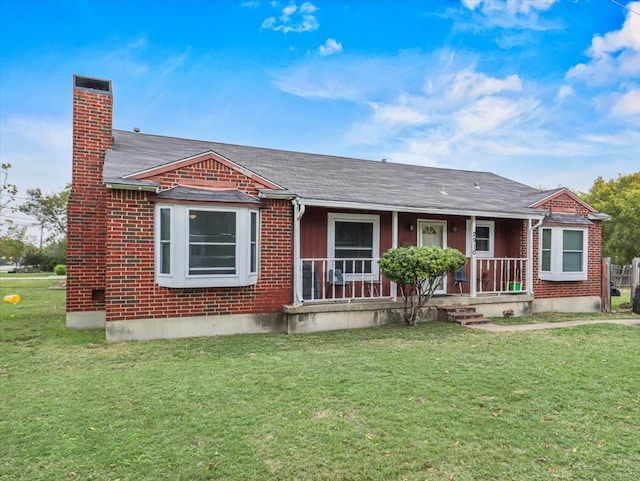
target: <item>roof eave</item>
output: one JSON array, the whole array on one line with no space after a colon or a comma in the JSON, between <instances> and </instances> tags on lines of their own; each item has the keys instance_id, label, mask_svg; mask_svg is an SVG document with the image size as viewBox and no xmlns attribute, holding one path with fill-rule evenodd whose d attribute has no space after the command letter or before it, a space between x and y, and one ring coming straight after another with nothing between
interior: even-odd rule
<instances>
[{"instance_id":1,"label":"roof eave","mask_svg":"<svg viewBox=\"0 0 640 481\"><path fill-rule=\"evenodd\" d=\"M400 212L426 214L487 217L514 219L524 219L541 220L545 217L546 211L539 210L531 213L498 211L488 211L442 208L427 208L397 205L393 205L342 201L330 201L319 199L299 198L300 203L309 206L316 207L335 208L365 210L387 211L390 212L396 211Z\"/></svg>"}]
</instances>

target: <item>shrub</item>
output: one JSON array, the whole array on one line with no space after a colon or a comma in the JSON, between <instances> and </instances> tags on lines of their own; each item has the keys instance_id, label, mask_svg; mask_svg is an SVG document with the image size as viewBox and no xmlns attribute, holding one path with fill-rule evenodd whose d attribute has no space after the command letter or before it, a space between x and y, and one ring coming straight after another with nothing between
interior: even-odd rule
<instances>
[{"instance_id":1,"label":"shrub","mask_svg":"<svg viewBox=\"0 0 640 481\"><path fill-rule=\"evenodd\" d=\"M425 247L412 246L408 247L393 248L384 253L379 262L382 273L390 280L398 284L401 289L404 302L404 320L409 325L413 325L419 320L422 307L431 297L446 274L464 266L466 262L466 256L456 249L451 248Z\"/></svg>"},{"instance_id":2,"label":"shrub","mask_svg":"<svg viewBox=\"0 0 640 481\"><path fill-rule=\"evenodd\" d=\"M61 275L59 276L66 275L66 265L62 264L59 264L55 266L54 271L56 275Z\"/></svg>"}]
</instances>

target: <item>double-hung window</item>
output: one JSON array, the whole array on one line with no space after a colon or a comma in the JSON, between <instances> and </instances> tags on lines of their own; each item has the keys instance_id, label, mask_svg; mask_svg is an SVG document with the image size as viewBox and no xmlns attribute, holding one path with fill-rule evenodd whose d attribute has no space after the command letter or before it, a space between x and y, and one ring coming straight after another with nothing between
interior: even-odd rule
<instances>
[{"instance_id":1,"label":"double-hung window","mask_svg":"<svg viewBox=\"0 0 640 481\"><path fill-rule=\"evenodd\" d=\"M222 287L251 285L257 283L259 267L259 214L257 210L244 207L217 207L174 204L168 205L158 204L156 208L156 280L160 285L168 287Z\"/></svg>"},{"instance_id":2,"label":"double-hung window","mask_svg":"<svg viewBox=\"0 0 640 481\"><path fill-rule=\"evenodd\" d=\"M489 258L494 257L495 221L478 220L476 223L475 232L472 232L472 222L467 220L467 256L470 257L474 247L474 239L475 241L475 253L476 257L482 257Z\"/></svg>"},{"instance_id":3,"label":"double-hung window","mask_svg":"<svg viewBox=\"0 0 640 481\"><path fill-rule=\"evenodd\" d=\"M378 215L352 214L329 213L328 248L330 260L329 269L341 269L346 279L373 280L378 278L378 266L376 261L379 256L380 223Z\"/></svg>"},{"instance_id":4,"label":"double-hung window","mask_svg":"<svg viewBox=\"0 0 640 481\"><path fill-rule=\"evenodd\" d=\"M587 263L588 257L588 229L584 228L552 226L554 227L542 227L540 235L539 272L539 279L555 281L565 281L586 280L588 275Z\"/></svg>"}]
</instances>

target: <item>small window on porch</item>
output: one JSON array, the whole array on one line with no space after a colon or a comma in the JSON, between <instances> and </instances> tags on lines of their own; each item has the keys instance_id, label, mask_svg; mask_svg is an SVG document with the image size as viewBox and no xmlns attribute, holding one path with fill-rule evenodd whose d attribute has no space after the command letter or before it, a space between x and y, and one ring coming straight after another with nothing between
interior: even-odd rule
<instances>
[{"instance_id":1,"label":"small window on porch","mask_svg":"<svg viewBox=\"0 0 640 481\"><path fill-rule=\"evenodd\" d=\"M495 221L476 220L475 237L475 253L476 257L484 257L489 258L494 257ZM471 221L467 221L467 256L470 257L472 253L474 236L472 236Z\"/></svg>"}]
</instances>

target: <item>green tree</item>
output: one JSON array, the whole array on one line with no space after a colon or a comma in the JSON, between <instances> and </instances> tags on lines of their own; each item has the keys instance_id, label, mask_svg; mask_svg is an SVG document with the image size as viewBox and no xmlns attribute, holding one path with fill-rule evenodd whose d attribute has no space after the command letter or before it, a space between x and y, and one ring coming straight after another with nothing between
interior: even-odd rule
<instances>
[{"instance_id":1,"label":"green tree","mask_svg":"<svg viewBox=\"0 0 640 481\"><path fill-rule=\"evenodd\" d=\"M433 295L446 274L464 266L467 260L464 254L454 248L422 247L413 246L393 248L384 253L379 261L379 265L382 272L386 277L400 286L404 302L404 320L409 325L415 325L420 318L420 314L423 307Z\"/></svg>"},{"instance_id":2,"label":"green tree","mask_svg":"<svg viewBox=\"0 0 640 481\"><path fill-rule=\"evenodd\" d=\"M6 211L14 211L10 206L15 200L18 190L15 184L9 183L9 170L11 167L11 163L0 163L0 170L0 226L12 223L9 219L4 218Z\"/></svg>"},{"instance_id":3,"label":"green tree","mask_svg":"<svg viewBox=\"0 0 640 481\"><path fill-rule=\"evenodd\" d=\"M640 257L640 172L627 175L620 175L616 178L606 181L602 177L598 177L594 182L589 192L580 195L583 199L599 211L611 215L611 220L603 222L603 256L611 257L614 264L623 265L629 264L634 257Z\"/></svg>"},{"instance_id":4,"label":"green tree","mask_svg":"<svg viewBox=\"0 0 640 481\"><path fill-rule=\"evenodd\" d=\"M39 188L26 190L28 198L19 208L20 211L37 219L42 229L47 229L50 234L47 240L49 241L66 236L66 228L67 220L66 211L70 190L70 186L68 185L62 192L55 194L44 195Z\"/></svg>"},{"instance_id":5,"label":"green tree","mask_svg":"<svg viewBox=\"0 0 640 481\"><path fill-rule=\"evenodd\" d=\"M8 233L0 237L0 257L6 262L13 262L16 266L20 265L25 255L31 247L27 241L26 231L27 227L21 227L13 226L13 228L8 231Z\"/></svg>"}]
</instances>

